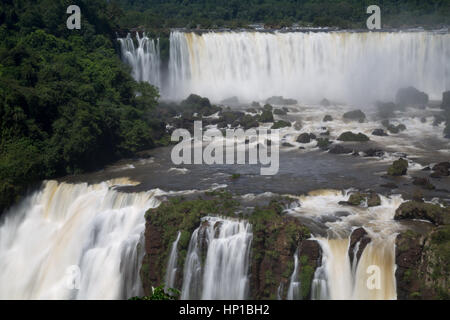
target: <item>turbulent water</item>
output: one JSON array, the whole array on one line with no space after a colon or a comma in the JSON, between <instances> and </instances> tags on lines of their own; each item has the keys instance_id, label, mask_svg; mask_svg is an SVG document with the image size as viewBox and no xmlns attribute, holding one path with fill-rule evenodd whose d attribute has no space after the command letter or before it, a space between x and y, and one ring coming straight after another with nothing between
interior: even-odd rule
<instances>
[{"instance_id":1,"label":"turbulent water","mask_svg":"<svg viewBox=\"0 0 450 320\"><path fill-rule=\"evenodd\" d=\"M191 238L186 259L184 274L184 279L181 296L182 299L246 299L248 292L248 282L249 254L252 238L251 226L248 222L211 217L206 217L202 222L201 226L194 231ZM203 255L205 259L203 264L202 261Z\"/></svg>"},{"instance_id":2,"label":"turbulent water","mask_svg":"<svg viewBox=\"0 0 450 320\"><path fill-rule=\"evenodd\" d=\"M141 38L137 32L136 39L136 44L129 34L126 38L119 38L118 41L120 42L122 58L125 62L131 66L132 70L132 74L135 80L140 81L148 82L158 87L161 87L161 69L159 40L154 40L149 38L144 34Z\"/></svg>"},{"instance_id":3,"label":"turbulent water","mask_svg":"<svg viewBox=\"0 0 450 320\"><path fill-rule=\"evenodd\" d=\"M143 253L142 242L145 225L144 214L147 209L159 205L154 192L127 194L115 191L113 185L130 184L125 178L120 181L111 181L95 185L58 183L54 181L46 182L42 189L29 197L6 214L6 218L0 226L0 299L126 299L142 293L139 271Z\"/></svg>"}]
</instances>

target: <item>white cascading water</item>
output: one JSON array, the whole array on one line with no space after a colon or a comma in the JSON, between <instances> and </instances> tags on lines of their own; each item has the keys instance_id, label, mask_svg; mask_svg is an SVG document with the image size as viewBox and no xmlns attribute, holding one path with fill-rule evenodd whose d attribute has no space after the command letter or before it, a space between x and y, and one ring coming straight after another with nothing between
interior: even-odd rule
<instances>
[{"instance_id":1,"label":"white cascading water","mask_svg":"<svg viewBox=\"0 0 450 320\"><path fill-rule=\"evenodd\" d=\"M191 237L185 264L183 285L181 295L181 299L203 299L207 300L216 299L235 299L239 300L247 298L249 282L248 276L250 248L253 236L251 226L247 221L213 217L206 217L202 219L202 225L194 231ZM204 264L202 260L202 255L205 255Z\"/></svg>"},{"instance_id":2,"label":"white cascading water","mask_svg":"<svg viewBox=\"0 0 450 320\"><path fill-rule=\"evenodd\" d=\"M136 35L137 45L129 34L126 38L119 38L118 40L120 43L122 58L124 62L130 65L132 69L132 76L137 81L141 81L148 82L154 86L161 87L161 67L160 54L159 39L155 40L148 38L144 33L141 38L138 32Z\"/></svg>"},{"instance_id":3,"label":"white cascading water","mask_svg":"<svg viewBox=\"0 0 450 320\"><path fill-rule=\"evenodd\" d=\"M393 219L396 210L403 201L400 196L392 196L388 198L380 195L382 205L374 207L344 207L349 214L335 222L328 222L329 232L328 238L318 237L314 238L320 244L322 251L322 265L316 269L312 284L311 293L312 299L323 300L327 299L336 300L362 299L367 300L385 300L396 299L395 260L395 242L398 226ZM333 215L337 212L342 212L343 207L337 204L341 201L347 201L350 194L327 190L322 190L309 195L300 197L300 206L289 212L294 215L303 215L315 219L325 215ZM357 243L354 251L350 253L354 258L352 266L349 255L350 236L352 231L356 226L363 226L371 240L362 253L358 262L356 258ZM372 271L371 266L376 266L380 272L380 287L378 288L368 285Z\"/></svg>"},{"instance_id":4,"label":"white cascading water","mask_svg":"<svg viewBox=\"0 0 450 320\"><path fill-rule=\"evenodd\" d=\"M290 282L286 298L288 300L300 300L301 298L301 294L300 289L301 289L300 285L301 285L300 281L298 280L299 268L298 254L296 250L296 252L294 255L294 269L290 279Z\"/></svg>"},{"instance_id":5,"label":"white cascading water","mask_svg":"<svg viewBox=\"0 0 450 320\"><path fill-rule=\"evenodd\" d=\"M94 185L58 183L54 181L45 182L42 188L9 211L0 225L0 299L124 299L143 294L139 271L143 254L143 234L145 227L144 215L146 210L159 204L155 196L161 191L157 190L143 193L122 193L115 190L113 186L130 184L127 178ZM74 270L80 272L76 277Z\"/></svg>"},{"instance_id":6,"label":"white cascading water","mask_svg":"<svg viewBox=\"0 0 450 320\"><path fill-rule=\"evenodd\" d=\"M174 288L174 286L176 278L177 269L178 249L178 243L180 239L181 235L181 232L178 232L176 239L173 243L172 246L168 263L166 272L165 281L165 289L166 291L171 288Z\"/></svg>"},{"instance_id":7,"label":"white cascading water","mask_svg":"<svg viewBox=\"0 0 450 320\"><path fill-rule=\"evenodd\" d=\"M170 60L169 64L170 82L169 98L183 99L191 93L202 94L217 102L236 95L241 101L264 100L271 96L282 96L308 102L317 102L324 98L347 103L362 104L380 100L393 100L398 89L402 87L413 86L429 94L431 99L442 99L442 92L450 89L450 33L418 32L219 32L198 33L173 31L170 37Z\"/></svg>"}]
</instances>

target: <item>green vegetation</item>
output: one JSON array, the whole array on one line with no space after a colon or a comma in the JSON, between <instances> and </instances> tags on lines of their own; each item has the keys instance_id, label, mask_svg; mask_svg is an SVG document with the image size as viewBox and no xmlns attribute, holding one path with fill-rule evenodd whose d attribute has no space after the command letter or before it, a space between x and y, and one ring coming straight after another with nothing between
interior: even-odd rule
<instances>
[{"instance_id":1,"label":"green vegetation","mask_svg":"<svg viewBox=\"0 0 450 320\"><path fill-rule=\"evenodd\" d=\"M154 288L151 296L137 297L133 297L128 300L130 300L134 301L139 300L175 300L179 298L180 293L177 289L169 288L167 293L165 292L164 287L165 286L159 286L155 288Z\"/></svg>"},{"instance_id":2,"label":"green vegetation","mask_svg":"<svg viewBox=\"0 0 450 320\"><path fill-rule=\"evenodd\" d=\"M151 111L157 103L158 93L155 88L145 83L137 83L131 78L129 70L121 63L114 46L117 15L113 5L101 0L77 0L82 12L82 30L68 30L66 26L66 8L72 3L66 0L18 1L2 1L0 11L0 211L14 203L29 184L44 179L96 169L115 159L131 155L144 149L154 147L164 132L159 122L152 120Z\"/></svg>"},{"instance_id":3,"label":"green vegetation","mask_svg":"<svg viewBox=\"0 0 450 320\"><path fill-rule=\"evenodd\" d=\"M344 132L339 136L337 140L341 141L358 142L365 142L370 140L365 134L361 133L355 134L351 132Z\"/></svg>"},{"instance_id":4,"label":"green vegetation","mask_svg":"<svg viewBox=\"0 0 450 320\"><path fill-rule=\"evenodd\" d=\"M124 16L120 18L121 27L128 28L140 26L156 29L175 27L202 28L212 28L229 27L233 28L244 27L251 23L263 23L270 27L288 27L295 23L305 26L336 26L344 28L365 28L367 19L366 8L370 5L380 5L382 12L382 22L384 27L397 27L418 25L431 27L450 24L450 4L448 0L431 0L423 1L407 0L403 1L389 0L344 0L340 1L330 0L250 0L246 1L232 0L192 0L188 1L170 0L116 0L126 11Z\"/></svg>"}]
</instances>

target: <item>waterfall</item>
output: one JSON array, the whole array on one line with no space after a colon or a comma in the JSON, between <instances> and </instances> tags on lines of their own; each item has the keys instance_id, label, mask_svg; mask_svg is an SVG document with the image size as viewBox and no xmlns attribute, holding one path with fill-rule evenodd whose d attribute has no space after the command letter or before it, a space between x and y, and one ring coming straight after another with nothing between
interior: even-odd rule
<instances>
[{"instance_id":1,"label":"waterfall","mask_svg":"<svg viewBox=\"0 0 450 320\"><path fill-rule=\"evenodd\" d=\"M159 39L155 40L148 38L145 33L140 37L139 33L136 33L136 44L128 33L127 38L119 38L118 40L120 44L122 57L125 63L129 64L132 69L132 75L135 80L147 82L158 87L161 87L161 69L160 52Z\"/></svg>"},{"instance_id":2,"label":"waterfall","mask_svg":"<svg viewBox=\"0 0 450 320\"><path fill-rule=\"evenodd\" d=\"M300 285L302 284L298 281L299 266L298 255L297 250L294 256L294 269L290 279L290 282L287 294L287 300L300 300L301 298L301 289Z\"/></svg>"},{"instance_id":3,"label":"waterfall","mask_svg":"<svg viewBox=\"0 0 450 320\"><path fill-rule=\"evenodd\" d=\"M322 266L316 270L312 286L313 291L312 296L315 299L326 300L324 299L341 300L359 299L368 300L387 300L396 299L395 264L395 234L387 239L372 238L372 242L368 244L364 250L356 268L352 268L348 253L349 239L317 239L323 251ZM380 289L368 286L369 278L372 274L370 267L375 266L380 270Z\"/></svg>"},{"instance_id":4,"label":"waterfall","mask_svg":"<svg viewBox=\"0 0 450 320\"><path fill-rule=\"evenodd\" d=\"M181 236L181 232L179 230L176 240L173 242L167 268L165 280L165 288L166 292L169 288L174 288L174 286L176 278L177 266L177 260L178 254L177 247Z\"/></svg>"},{"instance_id":5,"label":"waterfall","mask_svg":"<svg viewBox=\"0 0 450 320\"><path fill-rule=\"evenodd\" d=\"M208 97L214 101L220 101L236 95L241 101L264 100L271 96L281 95L307 102L317 102L326 97L338 101L356 104L362 104L379 100L393 100L398 89L402 87L413 86L429 94L431 99L442 99L442 92L450 89L450 34L431 32L234 32L210 32L198 33L173 31L170 36L170 58L169 65L171 98L182 99L193 93Z\"/></svg>"},{"instance_id":6,"label":"waterfall","mask_svg":"<svg viewBox=\"0 0 450 320\"><path fill-rule=\"evenodd\" d=\"M145 226L144 214L146 210L159 204L155 197L158 191L128 194L115 190L115 186L131 184L125 179L90 185L85 183L75 184L60 183L53 181L45 182L40 190L29 196L6 214L0 226L0 299L123 299L142 294L139 271L143 254L143 234Z\"/></svg>"},{"instance_id":7,"label":"waterfall","mask_svg":"<svg viewBox=\"0 0 450 320\"><path fill-rule=\"evenodd\" d=\"M192 234L185 263L183 284L181 296L182 299L243 299L247 298L248 292L248 282L249 256L252 238L252 234L251 225L246 221L228 219L224 218L210 217L204 217L201 224Z\"/></svg>"}]
</instances>

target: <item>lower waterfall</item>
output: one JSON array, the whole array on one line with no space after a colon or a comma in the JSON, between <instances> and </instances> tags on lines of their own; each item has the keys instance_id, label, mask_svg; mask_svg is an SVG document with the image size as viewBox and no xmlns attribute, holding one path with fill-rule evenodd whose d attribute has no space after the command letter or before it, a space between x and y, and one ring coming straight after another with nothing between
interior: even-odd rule
<instances>
[{"instance_id":1,"label":"lower waterfall","mask_svg":"<svg viewBox=\"0 0 450 320\"><path fill-rule=\"evenodd\" d=\"M177 237L172 246L167 268L165 280L165 288L166 292L169 288L174 288L175 280L176 280L177 266L178 250L177 252L178 247L178 243L180 239L181 235L181 232L178 232Z\"/></svg>"},{"instance_id":2,"label":"lower waterfall","mask_svg":"<svg viewBox=\"0 0 450 320\"><path fill-rule=\"evenodd\" d=\"M120 181L111 181L94 185L58 183L54 181L45 182L41 190L34 193L8 212L0 225L0 299L126 299L143 293L139 275L140 266L143 255L143 234L145 226L144 214L147 209L158 205L159 201L154 196L160 191L128 194L116 191L113 186L131 184L125 178Z\"/></svg>"},{"instance_id":3,"label":"lower waterfall","mask_svg":"<svg viewBox=\"0 0 450 320\"><path fill-rule=\"evenodd\" d=\"M213 217L207 217L202 219L201 225L192 234L185 263L184 274L184 280L181 295L181 299L247 299L249 282L248 276L249 262L249 255L253 236L251 226L247 221Z\"/></svg>"},{"instance_id":4,"label":"lower waterfall","mask_svg":"<svg viewBox=\"0 0 450 320\"><path fill-rule=\"evenodd\" d=\"M289 287L287 292L287 296L286 299L289 300L297 300L301 299L300 285L301 285L297 278L298 278L299 268L298 254L297 251L294 255L294 270L291 276L290 281Z\"/></svg>"}]
</instances>

